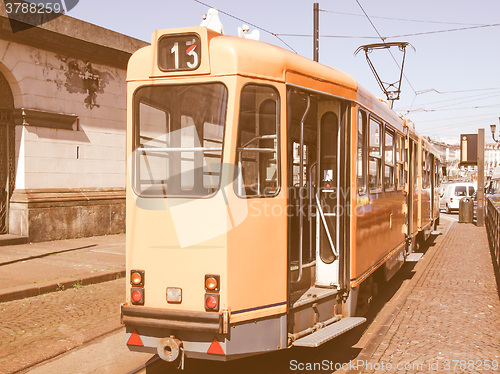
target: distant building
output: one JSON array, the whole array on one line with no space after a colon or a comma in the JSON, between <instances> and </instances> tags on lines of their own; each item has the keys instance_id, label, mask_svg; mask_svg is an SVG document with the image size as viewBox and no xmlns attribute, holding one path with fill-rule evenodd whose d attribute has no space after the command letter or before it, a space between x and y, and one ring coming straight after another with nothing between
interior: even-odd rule
<instances>
[{"instance_id":1,"label":"distant building","mask_svg":"<svg viewBox=\"0 0 500 374\"><path fill-rule=\"evenodd\" d=\"M499 166L500 166L500 143L491 143L485 145L485 171L488 176L492 175L495 168Z\"/></svg>"},{"instance_id":2,"label":"distant building","mask_svg":"<svg viewBox=\"0 0 500 374\"><path fill-rule=\"evenodd\" d=\"M442 142L433 141L429 138L427 138L434 146L440 153L441 165L446 168L446 176L449 178L455 178L459 177L460 171L459 163L460 159L460 149L459 145L452 145Z\"/></svg>"},{"instance_id":3,"label":"distant building","mask_svg":"<svg viewBox=\"0 0 500 374\"><path fill-rule=\"evenodd\" d=\"M27 236L30 241L38 241L119 233L125 231L125 193L126 73L127 62L132 53L148 43L66 16L61 16L43 25L12 33L3 2L0 7L0 232Z\"/></svg>"},{"instance_id":4,"label":"distant building","mask_svg":"<svg viewBox=\"0 0 500 374\"><path fill-rule=\"evenodd\" d=\"M440 152L442 164L446 167L446 173L449 179L459 178L472 179L476 180L477 167L459 167L460 159L460 145L451 145L443 142L439 142L428 139ZM485 144L485 173L487 177L492 175L494 169L498 166L500 166L500 144L496 143Z\"/></svg>"}]
</instances>

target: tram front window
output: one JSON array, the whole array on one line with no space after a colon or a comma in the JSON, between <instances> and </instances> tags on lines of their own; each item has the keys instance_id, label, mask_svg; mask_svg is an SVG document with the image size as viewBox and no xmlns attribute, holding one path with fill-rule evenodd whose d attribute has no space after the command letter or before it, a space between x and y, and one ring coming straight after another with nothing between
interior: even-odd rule
<instances>
[{"instance_id":1,"label":"tram front window","mask_svg":"<svg viewBox=\"0 0 500 374\"><path fill-rule=\"evenodd\" d=\"M206 197L216 193L220 186L223 145L227 100L227 89L222 83L211 83L209 84L187 85L149 86L138 89L134 96L134 143L132 179L133 188L138 195L150 197L176 196L183 197Z\"/></svg>"}]
</instances>

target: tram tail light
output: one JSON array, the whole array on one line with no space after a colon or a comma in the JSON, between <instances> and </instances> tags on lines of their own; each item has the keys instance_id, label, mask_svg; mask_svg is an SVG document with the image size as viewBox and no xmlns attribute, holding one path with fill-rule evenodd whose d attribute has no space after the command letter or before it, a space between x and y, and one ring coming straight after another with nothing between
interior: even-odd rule
<instances>
[{"instance_id":1,"label":"tram tail light","mask_svg":"<svg viewBox=\"0 0 500 374\"><path fill-rule=\"evenodd\" d=\"M220 275L206 274L205 277L205 285L204 283L206 293L205 294L205 311L219 311L219 303L220 297L218 292L220 291Z\"/></svg>"},{"instance_id":2,"label":"tram tail light","mask_svg":"<svg viewBox=\"0 0 500 374\"><path fill-rule=\"evenodd\" d=\"M453 203L453 199L454 198L450 197L450 203Z\"/></svg>"},{"instance_id":3,"label":"tram tail light","mask_svg":"<svg viewBox=\"0 0 500 374\"><path fill-rule=\"evenodd\" d=\"M218 311L219 309L219 294L212 294L209 293L205 294L205 307L206 311Z\"/></svg>"},{"instance_id":4,"label":"tram tail light","mask_svg":"<svg viewBox=\"0 0 500 374\"><path fill-rule=\"evenodd\" d=\"M144 288L138 287L132 287L131 289L131 293L130 298L133 305L144 305Z\"/></svg>"},{"instance_id":5,"label":"tram tail light","mask_svg":"<svg viewBox=\"0 0 500 374\"><path fill-rule=\"evenodd\" d=\"M220 278L219 275L212 275L208 274L206 275L205 276L205 290L208 291L219 291L219 282Z\"/></svg>"},{"instance_id":6,"label":"tram tail light","mask_svg":"<svg viewBox=\"0 0 500 374\"><path fill-rule=\"evenodd\" d=\"M144 286L144 280L145 272L142 270L131 270L130 277L130 281L132 286Z\"/></svg>"}]
</instances>

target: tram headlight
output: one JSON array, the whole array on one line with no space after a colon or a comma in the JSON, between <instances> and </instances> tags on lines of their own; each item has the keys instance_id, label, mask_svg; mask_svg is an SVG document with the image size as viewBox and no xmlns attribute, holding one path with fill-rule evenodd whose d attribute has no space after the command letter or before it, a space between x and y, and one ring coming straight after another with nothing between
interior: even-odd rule
<instances>
[{"instance_id":1,"label":"tram headlight","mask_svg":"<svg viewBox=\"0 0 500 374\"><path fill-rule=\"evenodd\" d=\"M131 270L130 281L132 286L144 286L144 278L145 272L142 270Z\"/></svg>"}]
</instances>

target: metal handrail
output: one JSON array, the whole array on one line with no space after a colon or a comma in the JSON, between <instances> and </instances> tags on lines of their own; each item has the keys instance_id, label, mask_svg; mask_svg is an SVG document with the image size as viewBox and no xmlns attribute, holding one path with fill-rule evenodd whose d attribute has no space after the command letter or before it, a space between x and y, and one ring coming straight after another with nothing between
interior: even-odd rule
<instances>
[{"instance_id":1,"label":"metal handrail","mask_svg":"<svg viewBox=\"0 0 500 374\"><path fill-rule=\"evenodd\" d=\"M222 151L222 147L160 147L150 148L144 147L140 147L135 149L138 151L147 152L189 152L204 151L202 152L209 151Z\"/></svg>"},{"instance_id":2,"label":"metal handrail","mask_svg":"<svg viewBox=\"0 0 500 374\"><path fill-rule=\"evenodd\" d=\"M494 266L494 270L498 279L500 276L500 203L495 204L490 197L486 197L486 217L485 224L490 248L492 259Z\"/></svg>"},{"instance_id":3,"label":"metal handrail","mask_svg":"<svg viewBox=\"0 0 500 374\"><path fill-rule=\"evenodd\" d=\"M332 251L336 258L340 257L339 256L337 249L335 247L326 221L325 214L322 209L318 194L316 194L316 201L317 207L321 220L323 223L328 239Z\"/></svg>"},{"instance_id":4,"label":"metal handrail","mask_svg":"<svg viewBox=\"0 0 500 374\"><path fill-rule=\"evenodd\" d=\"M241 146L241 148L244 148L254 141L257 140L275 139L277 139L277 135L260 135L262 136L257 136L248 141Z\"/></svg>"},{"instance_id":5,"label":"metal handrail","mask_svg":"<svg viewBox=\"0 0 500 374\"><path fill-rule=\"evenodd\" d=\"M299 192L299 247L298 276L296 280L291 281L295 284L300 282L302 277L303 271L303 237L304 215L303 211L304 203L304 199L303 194ZM311 103L311 99L309 95L307 97L307 106L305 110L301 120L300 137L300 152L299 185L299 189L304 188L304 146L304 136L305 120L310 108Z\"/></svg>"}]
</instances>

